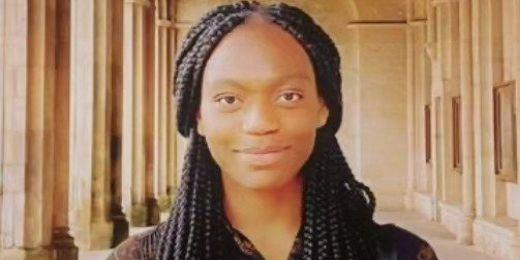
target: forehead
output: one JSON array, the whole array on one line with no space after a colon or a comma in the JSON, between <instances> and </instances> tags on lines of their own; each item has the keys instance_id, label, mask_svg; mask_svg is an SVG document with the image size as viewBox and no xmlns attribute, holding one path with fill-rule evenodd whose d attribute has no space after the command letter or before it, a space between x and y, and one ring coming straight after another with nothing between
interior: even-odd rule
<instances>
[{"instance_id":1,"label":"forehead","mask_svg":"<svg viewBox=\"0 0 520 260\"><path fill-rule=\"evenodd\" d=\"M314 73L310 59L304 49L293 36L285 31L277 25L268 21L256 14L252 14L244 24L240 25L223 38L208 60L204 71L203 82L203 86L212 85L212 83L224 79L230 79L237 82L249 83L252 82L258 83L267 82L271 82L277 79L293 75L297 75L308 78L314 83Z\"/></svg>"}]
</instances>

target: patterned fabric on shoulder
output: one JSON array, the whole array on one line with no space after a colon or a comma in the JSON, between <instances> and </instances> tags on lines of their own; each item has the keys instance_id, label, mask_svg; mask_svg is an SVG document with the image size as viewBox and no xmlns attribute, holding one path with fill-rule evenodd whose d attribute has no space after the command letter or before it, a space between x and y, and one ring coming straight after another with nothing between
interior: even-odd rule
<instances>
[{"instance_id":1,"label":"patterned fabric on shoulder","mask_svg":"<svg viewBox=\"0 0 520 260\"><path fill-rule=\"evenodd\" d=\"M408 231L393 224L385 224L380 226L380 233L377 240L378 246L378 251L380 256L380 260L437 260L437 257L432 247L424 240L418 236Z\"/></svg>"},{"instance_id":2,"label":"patterned fabric on shoulder","mask_svg":"<svg viewBox=\"0 0 520 260\"><path fill-rule=\"evenodd\" d=\"M148 251L144 252L145 249L144 244L152 245L159 244L154 242L159 239L160 233L164 230L166 221L153 228L138 234L131 236L116 247L108 257L107 260L150 260L155 258L155 248L147 247Z\"/></svg>"}]
</instances>

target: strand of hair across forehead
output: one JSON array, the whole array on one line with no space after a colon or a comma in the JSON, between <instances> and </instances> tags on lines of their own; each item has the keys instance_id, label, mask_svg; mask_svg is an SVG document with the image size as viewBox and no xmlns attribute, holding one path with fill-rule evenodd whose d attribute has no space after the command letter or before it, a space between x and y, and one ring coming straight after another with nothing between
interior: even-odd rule
<instances>
[{"instance_id":1,"label":"strand of hair across forehead","mask_svg":"<svg viewBox=\"0 0 520 260\"><path fill-rule=\"evenodd\" d=\"M189 33L176 62L177 68L175 75L175 92L178 102L178 113L179 131L186 136L190 133L190 146L186 154L181 183L178 194L169 219L162 230L159 243L153 245L159 259L224 259L229 246L233 242L223 227L222 188L218 166L212 159L203 137L199 136L194 129L194 115L200 103L200 83L204 66L211 53L221 39L243 21L257 7L247 2L241 2L236 4L221 7L207 14ZM304 259L375 259L372 245L368 238L375 204L373 195L367 187L355 180L344 158L335 138L329 138L333 135L328 131L327 138L319 138L313 156L302 170L304 177L304 204L303 241ZM326 101L329 108L334 115L332 121L341 121L341 98L338 53L329 37L319 29L307 15L285 5L278 5L268 9L274 22L293 35L304 47L311 58L319 83L324 85L320 87L320 94ZM149 250L153 243L144 243L144 250Z\"/></svg>"}]
</instances>

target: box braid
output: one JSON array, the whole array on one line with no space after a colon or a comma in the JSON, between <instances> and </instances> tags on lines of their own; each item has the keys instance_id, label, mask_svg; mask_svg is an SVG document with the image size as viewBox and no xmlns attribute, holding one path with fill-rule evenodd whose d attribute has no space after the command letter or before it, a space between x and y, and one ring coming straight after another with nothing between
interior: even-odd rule
<instances>
[{"instance_id":1,"label":"box braid","mask_svg":"<svg viewBox=\"0 0 520 260\"><path fill-rule=\"evenodd\" d=\"M338 52L332 40L308 15L298 8L283 4L278 4L265 7L256 2L242 1L234 4L219 6L202 17L199 23L190 30L176 61L174 94L177 102L177 126L180 134L190 139L183 166L181 184L169 219L153 232L156 232L142 241L141 248L143 255L152 255L158 259L225 259L234 242L225 227L222 197L221 171L211 155L204 137L200 136L196 131L196 116L200 103L201 81L205 65L215 47L228 33L241 24L253 13L260 13L268 20L278 25L293 36L302 46L310 57L316 77L318 93L324 100L330 112L327 123L318 131L313 152L301 170L304 182L303 197L304 214L303 227L303 259L377 259L374 238L378 226L373 220L375 205L375 197L369 188L355 179L343 155L335 135L341 123L342 110L341 89L340 60Z\"/></svg>"}]
</instances>

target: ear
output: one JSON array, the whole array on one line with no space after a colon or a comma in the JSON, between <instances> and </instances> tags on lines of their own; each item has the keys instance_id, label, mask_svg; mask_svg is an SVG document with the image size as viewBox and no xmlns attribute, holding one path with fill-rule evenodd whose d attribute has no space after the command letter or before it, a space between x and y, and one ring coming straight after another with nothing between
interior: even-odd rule
<instances>
[{"instance_id":1,"label":"ear","mask_svg":"<svg viewBox=\"0 0 520 260\"><path fill-rule=\"evenodd\" d=\"M196 114L197 127L197 131L201 136L205 136L205 128L202 122L201 118L200 109Z\"/></svg>"},{"instance_id":2,"label":"ear","mask_svg":"<svg viewBox=\"0 0 520 260\"><path fill-rule=\"evenodd\" d=\"M317 128L319 128L325 125L327 122L329 114L329 110L322 99L320 99L320 108L318 112L318 124Z\"/></svg>"}]
</instances>

